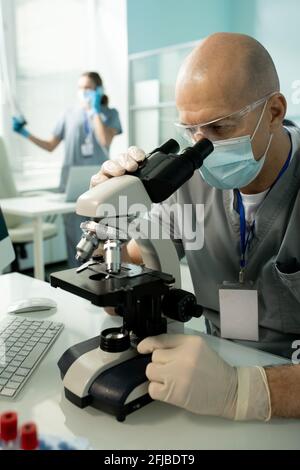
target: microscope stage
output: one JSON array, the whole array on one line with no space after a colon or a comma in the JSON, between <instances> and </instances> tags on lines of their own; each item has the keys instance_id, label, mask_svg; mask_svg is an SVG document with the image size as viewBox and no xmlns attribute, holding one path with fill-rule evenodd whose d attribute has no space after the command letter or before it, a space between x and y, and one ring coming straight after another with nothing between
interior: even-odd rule
<instances>
[{"instance_id":1,"label":"microscope stage","mask_svg":"<svg viewBox=\"0 0 300 470\"><path fill-rule=\"evenodd\" d=\"M102 307L111 306L116 306L124 301L124 296L129 291L133 291L138 294L139 292L143 295L151 295L152 292L159 290L167 292L169 288L175 281L173 276L157 271L152 270L145 267L139 267L139 273L133 276L124 276L124 270L128 270L128 264L123 266L120 275L110 275L105 272L105 265L101 263L97 265L93 265L87 269L79 273L77 269L73 269L51 274L51 285L56 288L58 287L69 292L91 301L95 305Z\"/></svg>"}]
</instances>

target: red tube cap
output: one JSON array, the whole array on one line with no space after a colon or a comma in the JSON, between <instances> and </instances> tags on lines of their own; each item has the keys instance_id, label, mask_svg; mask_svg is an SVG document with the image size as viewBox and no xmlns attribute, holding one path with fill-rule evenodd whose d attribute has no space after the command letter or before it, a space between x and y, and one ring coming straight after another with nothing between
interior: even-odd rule
<instances>
[{"instance_id":1,"label":"red tube cap","mask_svg":"<svg viewBox=\"0 0 300 470\"><path fill-rule=\"evenodd\" d=\"M6 442L12 441L16 439L18 433L17 428L18 418L16 413L14 412L8 412L6 413L1 415L0 423L1 435L2 440Z\"/></svg>"},{"instance_id":2,"label":"red tube cap","mask_svg":"<svg viewBox=\"0 0 300 470\"><path fill-rule=\"evenodd\" d=\"M21 427L20 448L24 450L33 450L37 449L39 445L38 441L37 428L35 424L36 423L26 423Z\"/></svg>"}]
</instances>

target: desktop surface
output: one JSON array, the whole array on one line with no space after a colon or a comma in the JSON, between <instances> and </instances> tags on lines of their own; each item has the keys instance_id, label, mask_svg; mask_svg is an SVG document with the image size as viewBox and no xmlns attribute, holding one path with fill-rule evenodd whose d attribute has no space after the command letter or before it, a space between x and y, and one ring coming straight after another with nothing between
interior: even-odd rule
<instances>
[{"instance_id":1,"label":"desktop surface","mask_svg":"<svg viewBox=\"0 0 300 470\"><path fill-rule=\"evenodd\" d=\"M45 194L40 197L21 197L5 199L0 199L0 204L4 213L10 215L15 215L23 217L28 217L32 218L55 214L55 215L75 212L76 203L68 203L54 198L52 201L50 196Z\"/></svg>"},{"instance_id":2,"label":"desktop surface","mask_svg":"<svg viewBox=\"0 0 300 470\"><path fill-rule=\"evenodd\" d=\"M1 298L0 319L5 318L7 309L10 304L24 298L36 296L53 298L58 304L57 312L31 313L23 316L31 319L63 322L64 329L51 349L44 358L17 398L13 402L0 400L0 411L17 410L22 421L34 419L37 423L41 433L58 435L66 438L76 436L87 437L94 449L242 449L299 449L300 420L273 420L269 423L238 423L218 418L198 416L164 403L154 402L129 416L124 423L118 423L115 418L90 407L83 409L79 409L65 399L57 362L68 347L95 336L101 329L119 326L122 319L110 317L101 309L78 297L58 289L51 288L49 284L17 274L0 276L0 292ZM284 359L255 350L251 350L227 341L206 337L212 346L227 360L238 365L256 364L285 363Z\"/></svg>"}]
</instances>

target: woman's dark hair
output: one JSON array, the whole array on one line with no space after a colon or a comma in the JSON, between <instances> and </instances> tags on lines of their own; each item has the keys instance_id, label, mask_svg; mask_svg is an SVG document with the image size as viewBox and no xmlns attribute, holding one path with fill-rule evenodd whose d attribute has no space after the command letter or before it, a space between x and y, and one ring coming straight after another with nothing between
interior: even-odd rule
<instances>
[{"instance_id":1,"label":"woman's dark hair","mask_svg":"<svg viewBox=\"0 0 300 470\"><path fill-rule=\"evenodd\" d=\"M98 73L96 72L86 72L82 74L83 77L87 77L88 78L94 83L95 87L103 87L103 83L102 79ZM102 99L101 104L105 106L108 106L109 102L109 99L107 95L103 95Z\"/></svg>"}]
</instances>

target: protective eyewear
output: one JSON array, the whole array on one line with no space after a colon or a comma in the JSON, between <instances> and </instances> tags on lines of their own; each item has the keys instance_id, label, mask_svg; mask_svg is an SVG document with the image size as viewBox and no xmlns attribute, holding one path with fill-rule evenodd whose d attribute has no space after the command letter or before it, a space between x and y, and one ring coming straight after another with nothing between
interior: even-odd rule
<instances>
[{"instance_id":1,"label":"protective eyewear","mask_svg":"<svg viewBox=\"0 0 300 470\"><path fill-rule=\"evenodd\" d=\"M195 125L187 125L180 123L175 123L176 128L185 139L193 143L197 140L197 136L202 136L207 138L212 141L222 140L228 138L228 136L232 136L240 124L242 118L257 108L278 92L272 92L272 93L260 99L253 103L246 106L240 110L219 118L203 123Z\"/></svg>"}]
</instances>

